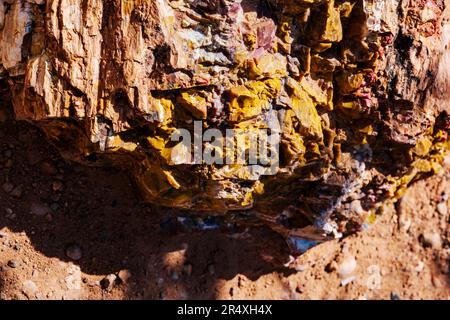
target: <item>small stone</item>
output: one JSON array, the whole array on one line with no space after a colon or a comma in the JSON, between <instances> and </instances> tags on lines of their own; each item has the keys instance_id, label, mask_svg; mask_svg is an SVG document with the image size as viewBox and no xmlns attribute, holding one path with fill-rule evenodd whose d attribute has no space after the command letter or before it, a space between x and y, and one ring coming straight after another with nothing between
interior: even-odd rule
<instances>
[{"instance_id":1,"label":"small stone","mask_svg":"<svg viewBox=\"0 0 450 320\"><path fill-rule=\"evenodd\" d=\"M68 274L65 278L65 283L68 289L71 290L80 290L81 288L81 272L80 267L76 265L70 264L67 269Z\"/></svg>"},{"instance_id":2,"label":"small stone","mask_svg":"<svg viewBox=\"0 0 450 320\"><path fill-rule=\"evenodd\" d=\"M165 281L164 282L164 278L160 277L156 279L157 284L158 286L162 286L163 285Z\"/></svg>"},{"instance_id":3,"label":"small stone","mask_svg":"<svg viewBox=\"0 0 450 320\"><path fill-rule=\"evenodd\" d=\"M289 279L288 282L288 283L290 290L296 290L297 286L298 286L298 282L297 281L293 279Z\"/></svg>"},{"instance_id":4,"label":"small stone","mask_svg":"<svg viewBox=\"0 0 450 320\"><path fill-rule=\"evenodd\" d=\"M377 265L371 265L367 268L367 272L369 275L366 280L366 286L371 290L379 289L381 286L382 281L381 270L379 266Z\"/></svg>"},{"instance_id":5,"label":"small stone","mask_svg":"<svg viewBox=\"0 0 450 320\"><path fill-rule=\"evenodd\" d=\"M183 268L184 272L187 276L191 276L192 272L192 265L190 264L185 264Z\"/></svg>"},{"instance_id":6,"label":"small stone","mask_svg":"<svg viewBox=\"0 0 450 320\"><path fill-rule=\"evenodd\" d=\"M431 278L433 286L437 288L441 287L442 285L442 283L438 276L434 275L433 274Z\"/></svg>"},{"instance_id":7,"label":"small stone","mask_svg":"<svg viewBox=\"0 0 450 320\"><path fill-rule=\"evenodd\" d=\"M419 273L423 271L425 267L425 265L423 261L418 261L418 262L415 268L414 269L415 272Z\"/></svg>"},{"instance_id":8,"label":"small stone","mask_svg":"<svg viewBox=\"0 0 450 320\"><path fill-rule=\"evenodd\" d=\"M286 263L282 264L286 267L289 267L295 260L295 258L291 255L289 255L289 259Z\"/></svg>"},{"instance_id":9,"label":"small stone","mask_svg":"<svg viewBox=\"0 0 450 320\"><path fill-rule=\"evenodd\" d=\"M179 275L177 271L173 271L171 274L171 276L172 280L176 281L179 280Z\"/></svg>"},{"instance_id":10,"label":"small stone","mask_svg":"<svg viewBox=\"0 0 450 320\"><path fill-rule=\"evenodd\" d=\"M112 274L110 274L103 278L100 283L102 288L105 290L109 291L112 290L113 287L117 278L116 275Z\"/></svg>"},{"instance_id":11,"label":"small stone","mask_svg":"<svg viewBox=\"0 0 450 320\"><path fill-rule=\"evenodd\" d=\"M436 232L427 232L423 233L421 238L422 240L422 244L426 247L430 247L434 249L438 249L441 248L442 244L442 242L440 234Z\"/></svg>"},{"instance_id":12,"label":"small stone","mask_svg":"<svg viewBox=\"0 0 450 320\"><path fill-rule=\"evenodd\" d=\"M71 259L76 261L81 259L82 257L82 251L80 247L76 244L72 244L68 246L67 245L65 252L67 257L68 257Z\"/></svg>"},{"instance_id":13,"label":"small stone","mask_svg":"<svg viewBox=\"0 0 450 320\"><path fill-rule=\"evenodd\" d=\"M6 213L5 217L9 219L13 219L17 216L16 215L12 209L10 208L5 208L5 213Z\"/></svg>"},{"instance_id":14,"label":"small stone","mask_svg":"<svg viewBox=\"0 0 450 320\"><path fill-rule=\"evenodd\" d=\"M295 270L298 272L302 272L308 269L308 266L305 264L300 264L295 266Z\"/></svg>"},{"instance_id":15,"label":"small stone","mask_svg":"<svg viewBox=\"0 0 450 320\"><path fill-rule=\"evenodd\" d=\"M401 300L399 296L396 292L395 293L394 291L390 293L390 299L393 300Z\"/></svg>"},{"instance_id":16,"label":"small stone","mask_svg":"<svg viewBox=\"0 0 450 320\"><path fill-rule=\"evenodd\" d=\"M22 290L25 295L29 298L33 298L35 297L37 292L38 292L38 289L36 285L33 281L29 280L27 280L23 282L22 286Z\"/></svg>"},{"instance_id":17,"label":"small stone","mask_svg":"<svg viewBox=\"0 0 450 320\"><path fill-rule=\"evenodd\" d=\"M215 273L215 268L213 264L211 264L208 266L208 270L211 275L214 275Z\"/></svg>"},{"instance_id":18,"label":"small stone","mask_svg":"<svg viewBox=\"0 0 450 320\"><path fill-rule=\"evenodd\" d=\"M15 198L18 199L22 196L23 190L22 192L22 187L20 186L16 186L18 187L15 187L12 191L10 195Z\"/></svg>"},{"instance_id":19,"label":"small stone","mask_svg":"<svg viewBox=\"0 0 450 320\"><path fill-rule=\"evenodd\" d=\"M14 213L6 216L7 218L12 220L16 218L17 215Z\"/></svg>"},{"instance_id":20,"label":"small stone","mask_svg":"<svg viewBox=\"0 0 450 320\"><path fill-rule=\"evenodd\" d=\"M20 262L17 260L11 259L13 260L9 260L7 264L8 266L12 268L16 268L20 266Z\"/></svg>"},{"instance_id":21,"label":"small stone","mask_svg":"<svg viewBox=\"0 0 450 320\"><path fill-rule=\"evenodd\" d=\"M302 293L305 291L305 286L299 283L298 282L296 289L295 287L296 292L301 294Z\"/></svg>"},{"instance_id":22,"label":"small stone","mask_svg":"<svg viewBox=\"0 0 450 320\"><path fill-rule=\"evenodd\" d=\"M448 210L446 202L442 202L437 205L437 209L438 213L442 215L446 215Z\"/></svg>"},{"instance_id":23,"label":"small stone","mask_svg":"<svg viewBox=\"0 0 450 320\"><path fill-rule=\"evenodd\" d=\"M122 282L123 283L127 283L128 281L131 277L131 272L127 269L123 269L118 272L118 277Z\"/></svg>"},{"instance_id":24,"label":"small stone","mask_svg":"<svg viewBox=\"0 0 450 320\"><path fill-rule=\"evenodd\" d=\"M88 281L88 286L93 287L100 287L101 285L99 281L90 281L89 283Z\"/></svg>"},{"instance_id":25,"label":"small stone","mask_svg":"<svg viewBox=\"0 0 450 320\"><path fill-rule=\"evenodd\" d=\"M45 161L41 163L40 168L41 172L47 175L55 175L59 172L58 171L57 167L53 164L47 161Z\"/></svg>"},{"instance_id":26,"label":"small stone","mask_svg":"<svg viewBox=\"0 0 450 320\"><path fill-rule=\"evenodd\" d=\"M51 211L51 209L45 204L38 202L33 202L30 207L30 213L37 216L44 216L50 213Z\"/></svg>"},{"instance_id":27,"label":"small stone","mask_svg":"<svg viewBox=\"0 0 450 320\"><path fill-rule=\"evenodd\" d=\"M400 230L406 233L407 232L408 232L412 224L412 220L403 214L399 216L399 226Z\"/></svg>"},{"instance_id":28,"label":"small stone","mask_svg":"<svg viewBox=\"0 0 450 320\"><path fill-rule=\"evenodd\" d=\"M0 231L0 238L6 238L7 236L8 235L4 232Z\"/></svg>"},{"instance_id":29,"label":"small stone","mask_svg":"<svg viewBox=\"0 0 450 320\"><path fill-rule=\"evenodd\" d=\"M356 278L356 276L351 276L349 277L348 277L342 280L340 284L342 285L340 286L345 286L350 283L354 281Z\"/></svg>"},{"instance_id":30,"label":"small stone","mask_svg":"<svg viewBox=\"0 0 450 320\"><path fill-rule=\"evenodd\" d=\"M56 192L61 191L63 188L63 183L61 181L57 180L55 180L52 184L52 190Z\"/></svg>"},{"instance_id":31,"label":"small stone","mask_svg":"<svg viewBox=\"0 0 450 320\"><path fill-rule=\"evenodd\" d=\"M345 278L350 275L354 272L357 266L357 263L354 257L350 255L345 255L342 260L338 263L337 270L338 274L343 278Z\"/></svg>"},{"instance_id":32,"label":"small stone","mask_svg":"<svg viewBox=\"0 0 450 320\"><path fill-rule=\"evenodd\" d=\"M7 193L11 192L14 188L14 184L13 186L10 182L5 182L2 186L3 190Z\"/></svg>"},{"instance_id":33,"label":"small stone","mask_svg":"<svg viewBox=\"0 0 450 320\"><path fill-rule=\"evenodd\" d=\"M363 215L366 211L362 208L361 202L359 200L355 200L350 203L350 209L353 213L354 212L359 215Z\"/></svg>"}]
</instances>

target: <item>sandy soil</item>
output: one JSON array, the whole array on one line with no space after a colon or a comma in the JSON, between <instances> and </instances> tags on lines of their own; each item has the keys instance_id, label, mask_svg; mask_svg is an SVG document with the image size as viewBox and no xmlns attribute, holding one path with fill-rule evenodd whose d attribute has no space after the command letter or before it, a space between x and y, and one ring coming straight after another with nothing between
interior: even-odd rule
<instances>
[{"instance_id":1,"label":"sandy soil","mask_svg":"<svg viewBox=\"0 0 450 320\"><path fill-rule=\"evenodd\" d=\"M390 204L376 224L367 231L339 241L333 241L320 245L294 260L289 258L289 251L283 238L263 225L256 225L247 229L238 222L232 229L205 231L168 227L167 217L172 215L172 211L162 211L140 203L125 173L109 168L89 168L63 161L45 141L39 131L25 124L12 121L5 112L0 112L0 299L301 299L450 299L449 254L449 223L450 167L441 174L416 183L396 206Z\"/></svg>"}]
</instances>

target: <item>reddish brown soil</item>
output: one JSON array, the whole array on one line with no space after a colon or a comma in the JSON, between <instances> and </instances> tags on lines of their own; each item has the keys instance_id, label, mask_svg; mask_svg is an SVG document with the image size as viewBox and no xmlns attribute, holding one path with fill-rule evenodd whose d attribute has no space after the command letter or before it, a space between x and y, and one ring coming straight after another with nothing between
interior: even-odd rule
<instances>
[{"instance_id":1,"label":"reddish brown soil","mask_svg":"<svg viewBox=\"0 0 450 320\"><path fill-rule=\"evenodd\" d=\"M110 168L93 168L63 161L37 130L26 124L14 122L3 111L0 115L0 299L286 299L450 299L449 263L449 211L437 210L437 203L448 202L446 194L450 194L450 167L440 175L415 183L396 209L391 205L370 230L339 241L332 241L316 247L289 264L289 251L282 237L262 225L251 227L245 232L167 230L160 227L162 220L173 213L141 204L126 174ZM351 283L343 284L335 269L333 261L340 261L343 252L354 257L357 263ZM83 252L81 259L74 261L66 255L66 248L73 243ZM422 234L431 234L435 236L434 248L424 245ZM120 273L121 281L119 277L109 286L104 276Z\"/></svg>"}]
</instances>

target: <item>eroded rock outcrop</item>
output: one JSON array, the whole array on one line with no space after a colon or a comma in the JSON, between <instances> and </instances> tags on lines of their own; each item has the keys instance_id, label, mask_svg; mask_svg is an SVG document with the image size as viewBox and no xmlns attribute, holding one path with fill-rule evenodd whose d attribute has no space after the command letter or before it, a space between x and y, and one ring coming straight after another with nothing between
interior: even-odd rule
<instances>
[{"instance_id":1,"label":"eroded rock outcrop","mask_svg":"<svg viewBox=\"0 0 450 320\"><path fill-rule=\"evenodd\" d=\"M410 183L424 175L439 171L448 147L450 123L450 37L450 2L445 0L152 0L0 0L0 73L3 101L11 100L17 118L35 122L68 159L93 163L108 162L125 167L131 172L145 200L171 207L217 213L252 208L275 229L312 240L320 240L354 231L375 219L376 211L384 200L399 197ZM196 150L173 142L171 136L181 128L193 133L197 122L203 130L213 128L224 134L217 145L201 140L204 148L219 159L227 158L229 150L225 133L228 128L246 133L267 130L271 136L263 142L270 146L277 163L253 164L224 161L212 164L193 158ZM249 143L245 143L231 156L235 159L250 153Z\"/></svg>"}]
</instances>

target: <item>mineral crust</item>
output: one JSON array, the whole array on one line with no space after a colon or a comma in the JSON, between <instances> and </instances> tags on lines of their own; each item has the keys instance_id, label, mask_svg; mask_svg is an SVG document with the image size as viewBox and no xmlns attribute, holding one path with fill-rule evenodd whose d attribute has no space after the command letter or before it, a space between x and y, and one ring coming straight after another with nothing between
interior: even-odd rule
<instances>
[{"instance_id":1,"label":"mineral crust","mask_svg":"<svg viewBox=\"0 0 450 320\"><path fill-rule=\"evenodd\" d=\"M129 171L145 201L193 212L225 213L234 210L251 210L279 232L315 242L353 232L373 222L385 200L399 198L408 186L422 176L439 172L449 146L450 115L450 0L440 0L82 0L0 0L0 109L12 104L17 119L31 121L41 128L66 158L95 165L113 164ZM257 164L220 162L211 164L193 157L195 147L173 141L172 136L182 128L193 134L198 122L202 130L215 129L224 136L216 142L201 140L201 147L223 160L230 152L225 136L226 130L249 133L266 129L279 148L270 149L276 163ZM234 157L245 156L251 149L245 142Z\"/></svg>"}]
</instances>

